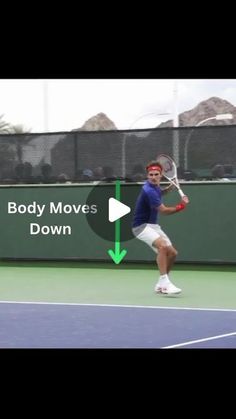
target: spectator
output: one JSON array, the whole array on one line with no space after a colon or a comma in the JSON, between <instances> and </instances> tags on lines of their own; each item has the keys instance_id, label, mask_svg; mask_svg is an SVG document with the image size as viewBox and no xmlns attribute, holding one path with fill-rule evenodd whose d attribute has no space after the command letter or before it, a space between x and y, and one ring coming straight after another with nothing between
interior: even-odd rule
<instances>
[{"instance_id":1,"label":"spectator","mask_svg":"<svg viewBox=\"0 0 236 419\"><path fill-rule=\"evenodd\" d=\"M145 179L146 181L146 175L143 166L140 164L136 164L133 168L131 176L132 181L143 181Z\"/></svg>"},{"instance_id":2,"label":"spectator","mask_svg":"<svg viewBox=\"0 0 236 419\"><path fill-rule=\"evenodd\" d=\"M226 178L225 175L225 170L223 165L221 164L216 164L212 169L212 174L213 180L222 181L230 181L230 179Z\"/></svg>"},{"instance_id":3,"label":"spectator","mask_svg":"<svg viewBox=\"0 0 236 419\"><path fill-rule=\"evenodd\" d=\"M88 182L93 181L93 171L91 169L87 168L83 170L82 175L81 181L85 181Z\"/></svg>"},{"instance_id":4,"label":"spectator","mask_svg":"<svg viewBox=\"0 0 236 419\"><path fill-rule=\"evenodd\" d=\"M45 165L41 166L41 176L39 178L39 182L42 183L54 183L56 182L56 178L53 176L52 175L52 166L49 164L43 164Z\"/></svg>"},{"instance_id":5,"label":"spectator","mask_svg":"<svg viewBox=\"0 0 236 419\"><path fill-rule=\"evenodd\" d=\"M70 180L68 175L64 173L60 173L62 174L59 174L57 181L59 183L70 183Z\"/></svg>"},{"instance_id":6,"label":"spectator","mask_svg":"<svg viewBox=\"0 0 236 419\"><path fill-rule=\"evenodd\" d=\"M94 180L101 180L104 176L104 172L102 167L100 166L99 166L95 168L94 171Z\"/></svg>"},{"instance_id":7,"label":"spectator","mask_svg":"<svg viewBox=\"0 0 236 419\"><path fill-rule=\"evenodd\" d=\"M117 178L117 177L114 173L114 171L112 167L110 166L104 166L103 169L104 177L101 179L107 181L107 182L111 182L116 180Z\"/></svg>"},{"instance_id":8,"label":"spectator","mask_svg":"<svg viewBox=\"0 0 236 419\"><path fill-rule=\"evenodd\" d=\"M25 162L24 165L24 182L27 183L35 183L35 180L32 174L33 168L31 163L29 162Z\"/></svg>"},{"instance_id":9,"label":"spectator","mask_svg":"<svg viewBox=\"0 0 236 419\"><path fill-rule=\"evenodd\" d=\"M18 163L14 170L13 182L14 181L16 183L24 183L24 170L25 168L23 163Z\"/></svg>"}]
</instances>

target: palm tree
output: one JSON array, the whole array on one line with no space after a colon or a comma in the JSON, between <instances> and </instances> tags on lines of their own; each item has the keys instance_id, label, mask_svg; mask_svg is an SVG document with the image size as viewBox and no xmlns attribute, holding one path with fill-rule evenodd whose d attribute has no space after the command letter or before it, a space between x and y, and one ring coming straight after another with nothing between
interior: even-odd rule
<instances>
[{"instance_id":1,"label":"palm tree","mask_svg":"<svg viewBox=\"0 0 236 419\"><path fill-rule=\"evenodd\" d=\"M7 134L9 132L10 124L6 122L2 119L4 115L3 113L0 117L0 133L3 134Z\"/></svg>"},{"instance_id":2,"label":"palm tree","mask_svg":"<svg viewBox=\"0 0 236 419\"><path fill-rule=\"evenodd\" d=\"M22 145L25 145L25 136L23 135L19 135L21 136L16 136L16 152L19 163L22 163L22 159L23 155ZM23 124L18 124L14 125L10 125L9 129L8 134L23 134L28 133L32 130L31 129L27 129Z\"/></svg>"},{"instance_id":3,"label":"palm tree","mask_svg":"<svg viewBox=\"0 0 236 419\"><path fill-rule=\"evenodd\" d=\"M3 113L1 116L0 114L0 134L18 134L29 133L31 130L31 128L27 128L22 124L11 124L7 122L6 122L2 119L4 115Z\"/></svg>"},{"instance_id":4,"label":"palm tree","mask_svg":"<svg viewBox=\"0 0 236 419\"><path fill-rule=\"evenodd\" d=\"M0 134L21 134L28 133L32 130L27 128L22 124L16 124L14 125L7 122L6 122L2 119L4 115L0 115ZM23 136L16 136L15 141L16 139L16 149L17 159L21 164L22 160L22 149L23 139L25 139L26 138L22 135ZM0 145L1 149L3 147L6 154L6 144L2 144Z\"/></svg>"}]
</instances>

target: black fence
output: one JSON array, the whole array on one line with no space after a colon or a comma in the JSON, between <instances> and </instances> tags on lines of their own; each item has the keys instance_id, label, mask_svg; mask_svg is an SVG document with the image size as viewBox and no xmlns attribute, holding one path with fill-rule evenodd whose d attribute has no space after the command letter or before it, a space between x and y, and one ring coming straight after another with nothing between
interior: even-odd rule
<instances>
[{"instance_id":1,"label":"black fence","mask_svg":"<svg viewBox=\"0 0 236 419\"><path fill-rule=\"evenodd\" d=\"M0 135L0 183L4 184L85 182L98 181L110 182L119 179L129 182L143 181L145 177L145 165L162 153L170 155L177 162L179 179L190 180L197 180L236 179L236 125L185 127L177 128L160 128L140 130L114 131L76 131L60 133L26 134L9 134Z\"/></svg>"}]
</instances>

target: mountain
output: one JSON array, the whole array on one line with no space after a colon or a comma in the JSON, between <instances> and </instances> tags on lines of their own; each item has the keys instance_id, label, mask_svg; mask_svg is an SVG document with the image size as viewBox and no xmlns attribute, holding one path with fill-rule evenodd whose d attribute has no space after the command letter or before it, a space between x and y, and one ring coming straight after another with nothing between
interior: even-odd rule
<instances>
[{"instance_id":1,"label":"mountain","mask_svg":"<svg viewBox=\"0 0 236 419\"><path fill-rule=\"evenodd\" d=\"M117 130L117 128L112 120L109 119L106 114L102 113L98 113L98 114L90 118L83 124L81 128L72 130L75 131L91 131L110 130Z\"/></svg>"},{"instance_id":2,"label":"mountain","mask_svg":"<svg viewBox=\"0 0 236 419\"><path fill-rule=\"evenodd\" d=\"M220 98L216 97L212 97L208 99L199 103L197 106L190 110L179 114L179 126L196 126L199 122L211 117L213 117L219 114L231 113L233 115L233 119L217 120L213 119L205 122L204 125L229 125L236 124L236 107L229 102ZM167 127L173 127L173 120L169 120L157 126L162 128Z\"/></svg>"},{"instance_id":3,"label":"mountain","mask_svg":"<svg viewBox=\"0 0 236 419\"><path fill-rule=\"evenodd\" d=\"M236 107L229 102L225 100L218 97L212 97L208 99L201 102L196 106L192 109L179 114L179 126L196 126L200 122L208 118L214 117L219 114L231 113L234 117L232 119L218 120L212 119L204 123L204 125L229 125L236 124ZM101 112L96 115L90 118L79 128L72 130L75 131L89 131L112 130L118 130L114 122L104 113ZM173 120L169 120L164 122L157 126L161 128L169 127L173 127Z\"/></svg>"}]
</instances>

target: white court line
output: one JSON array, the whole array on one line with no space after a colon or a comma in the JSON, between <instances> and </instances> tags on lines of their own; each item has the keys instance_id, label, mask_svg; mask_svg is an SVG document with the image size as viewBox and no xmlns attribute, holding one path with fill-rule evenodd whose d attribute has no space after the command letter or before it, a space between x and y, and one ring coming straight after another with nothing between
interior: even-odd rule
<instances>
[{"instance_id":1,"label":"white court line","mask_svg":"<svg viewBox=\"0 0 236 419\"><path fill-rule=\"evenodd\" d=\"M204 342L221 338L231 336L236 335L236 332L231 332L233 333L229 333L215 336L207 338L200 339L189 341L182 343L168 346L160 348L163 349L176 348L178 347L190 345L195 343Z\"/></svg>"},{"instance_id":2,"label":"white court line","mask_svg":"<svg viewBox=\"0 0 236 419\"><path fill-rule=\"evenodd\" d=\"M106 307L129 308L138 308L151 309L178 310L201 311L209 311L232 312L236 312L236 309L232 309L210 308L203 308L181 307L177 307L159 306L155 306L133 305L128 305L112 304L78 303L53 302L37 302L31 301L33 302L27 301L8 301L0 300L0 304L20 304L43 305L52 305L75 306L81 306L102 307Z\"/></svg>"}]
</instances>

